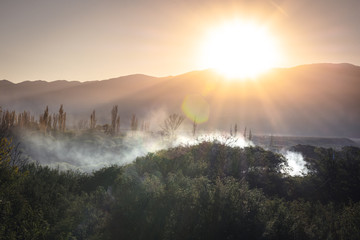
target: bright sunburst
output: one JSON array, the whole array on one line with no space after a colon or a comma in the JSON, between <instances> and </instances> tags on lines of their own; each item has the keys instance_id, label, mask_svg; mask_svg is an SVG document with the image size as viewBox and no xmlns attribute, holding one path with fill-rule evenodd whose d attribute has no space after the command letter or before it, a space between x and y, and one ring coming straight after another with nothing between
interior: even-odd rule
<instances>
[{"instance_id":1,"label":"bright sunburst","mask_svg":"<svg viewBox=\"0 0 360 240\"><path fill-rule=\"evenodd\" d=\"M216 28L209 32L203 44L201 65L205 68L212 68L229 78L252 78L269 69L276 66L279 60L279 55L276 44L275 39L267 32L265 28L257 25L236 20L231 22L226 23Z\"/></svg>"}]
</instances>

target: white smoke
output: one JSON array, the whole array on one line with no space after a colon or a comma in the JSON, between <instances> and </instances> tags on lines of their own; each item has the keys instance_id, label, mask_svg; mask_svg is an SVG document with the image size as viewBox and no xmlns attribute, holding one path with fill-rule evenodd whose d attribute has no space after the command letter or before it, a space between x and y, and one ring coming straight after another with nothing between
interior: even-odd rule
<instances>
[{"instance_id":1,"label":"white smoke","mask_svg":"<svg viewBox=\"0 0 360 240\"><path fill-rule=\"evenodd\" d=\"M154 152L172 147L183 146L193 146L205 141L210 142L217 142L232 147L238 147L242 148L250 146L254 146L254 143L245 139L241 136L234 136L221 132L201 132L195 137L190 134L182 133L170 138L165 137L158 133L146 133L139 131L134 132L130 132L125 136L110 137L102 133L84 133L77 135L63 135L54 137L36 132L27 132L23 134L22 139L21 146L25 155L29 157L30 161L36 161L43 165L62 170L78 170L86 172L90 172L114 164L119 165L123 165L131 163L138 157L144 156L150 152ZM293 176L304 176L307 172L306 163L301 153L284 150L280 152L287 161L287 166L284 166L283 172Z\"/></svg>"},{"instance_id":2,"label":"white smoke","mask_svg":"<svg viewBox=\"0 0 360 240\"><path fill-rule=\"evenodd\" d=\"M146 137L139 134L122 137L110 137L102 134L98 134L87 136L56 137L46 136L36 133L23 135L21 145L24 154L32 161L37 161L42 165L46 165L53 168L58 168L61 170L77 169L81 171L90 172L94 170L114 164L121 165L128 164L134 160L139 156L143 156L150 152L159 151L161 147L158 142L150 141Z\"/></svg>"},{"instance_id":3,"label":"white smoke","mask_svg":"<svg viewBox=\"0 0 360 240\"><path fill-rule=\"evenodd\" d=\"M78 170L86 172L90 172L113 164L122 165L128 164L132 162L138 157L144 156L150 152L154 152L171 147L182 146L190 146L198 144L204 141L217 142L232 147L239 147L254 146L252 142L248 141L241 137L235 137L219 132L209 133L203 132L196 137L182 133L169 139L158 133L146 133L139 131L134 132L130 132L125 136L110 137L102 133L84 133L77 135L63 135L54 137L36 132L26 132L22 135L21 146L25 156L28 156L30 161L37 161L42 165L46 165L52 168L58 168L61 170Z\"/></svg>"},{"instance_id":4,"label":"white smoke","mask_svg":"<svg viewBox=\"0 0 360 240\"><path fill-rule=\"evenodd\" d=\"M300 153L286 150L282 150L281 153L285 158L287 161L288 168L287 166L284 170L287 173L291 176L303 176L307 174L308 170L306 166L306 163L302 154Z\"/></svg>"}]
</instances>

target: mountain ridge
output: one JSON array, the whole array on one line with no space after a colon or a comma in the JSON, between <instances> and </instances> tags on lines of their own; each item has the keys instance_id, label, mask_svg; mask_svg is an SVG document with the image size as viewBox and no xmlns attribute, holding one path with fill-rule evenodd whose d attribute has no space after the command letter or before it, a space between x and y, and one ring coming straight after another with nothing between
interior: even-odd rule
<instances>
[{"instance_id":1,"label":"mountain ridge","mask_svg":"<svg viewBox=\"0 0 360 240\"><path fill-rule=\"evenodd\" d=\"M16 85L26 83L33 83L37 82L52 83L58 82L77 83L102 82L101 81L117 80L122 78L133 77L135 76L140 77L164 78L171 78L189 75L191 74L195 74L203 72L211 72L216 74L216 70L209 68L210 69L195 70L183 73L176 75L171 75L159 77L146 74L139 73L123 75L106 79L81 81L75 80L64 80L66 79L49 81L45 80L25 80L17 83L10 81L12 80L4 79L0 80L0 83L4 82L8 82ZM298 69L310 67L344 67L360 70L360 66L350 63L328 63L322 62L324 63L313 63L297 65L290 67L275 67L260 75L268 74L273 71L294 69ZM216 75L221 75L220 73Z\"/></svg>"},{"instance_id":2,"label":"mountain ridge","mask_svg":"<svg viewBox=\"0 0 360 240\"><path fill-rule=\"evenodd\" d=\"M230 81L210 69L190 72L175 76L161 77L155 77L142 74L135 74L104 80L81 82L63 80L52 82L37 81L33 82L29 81L13 84L8 81L0 81L0 105L4 109L12 109L18 112L29 110L36 115L42 113L48 104L50 112L56 112L62 103L74 123L79 119L86 119L95 108L99 117L99 123L109 122L111 108L115 105L119 105L119 112L126 126L133 113L140 118L146 119L155 112L160 111L171 113L176 112L181 114L183 101L188 96L196 96L203 99L209 107L210 112L208 121L200 127L207 129L218 129L227 130L236 123L242 127L247 126L257 132L266 133L299 135L306 136L331 136L360 137L360 67L350 64L330 64L323 63L296 66L292 68L286 68L274 69L260 76L256 80L240 81Z\"/></svg>"}]
</instances>

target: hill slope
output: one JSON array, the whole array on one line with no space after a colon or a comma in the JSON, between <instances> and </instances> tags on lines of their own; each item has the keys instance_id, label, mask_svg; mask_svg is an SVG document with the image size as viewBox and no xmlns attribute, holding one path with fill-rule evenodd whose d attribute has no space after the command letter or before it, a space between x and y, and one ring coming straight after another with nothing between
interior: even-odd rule
<instances>
[{"instance_id":1,"label":"hill slope","mask_svg":"<svg viewBox=\"0 0 360 240\"><path fill-rule=\"evenodd\" d=\"M247 81L227 81L222 77L209 70L192 72L177 76L163 78L159 78L143 75L132 75L101 81L81 82L68 82L64 81L50 82L39 81L14 84L7 81L0 81L0 106L18 111L29 110L37 114L41 113L47 104L51 111L56 112L60 104L63 104L70 117L87 119L93 109L97 111L99 118L99 122L108 122L110 118L110 111L113 105L119 105L119 112L124 125L128 124L131 114L136 114L143 119L153 111L160 109L170 112L181 112L181 105L187 95L200 95L208 103L210 112L209 119L202 127L208 129L214 128L227 130L236 123L242 128L246 126L259 133L270 133L309 136L335 136L360 137L360 67L348 64L313 64L284 69L275 69L255 80Z\"/></svg>"}]
</instances>

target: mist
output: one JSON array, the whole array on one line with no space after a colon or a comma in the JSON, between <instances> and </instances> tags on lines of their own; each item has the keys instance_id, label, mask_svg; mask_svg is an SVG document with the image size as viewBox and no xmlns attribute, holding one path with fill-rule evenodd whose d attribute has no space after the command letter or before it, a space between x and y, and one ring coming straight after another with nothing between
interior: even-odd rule
<instances>
[{"instance_id":1,"label":"mist","mask_svg":"<svg viewBox=\"0 0 360 240\"><path fill-rule=\"evenodd\" d=\"M308 172L308 170L306 166L306 163L302 154L298 152L295 152L287 150L281 150L280 152L285 158L287 162L287 166L284 170L291 176L303 176L307 174Z\"/></svg>"},{"instance_id":2,"label":"mist","mask_svg":"<svg viewBox=\"0 0 360 240\"><path fill-rule=\"evenodd\" d=\"M253 145L254 144L241 138L229 137L224 134L217 132L210 134L201 134L196 137L190 136L186 134L180 134L170 138L162 136L160 133L146 133L138 131L136 132L130 132L125 136L111 137L101 133L91 133L87 132L72 136L68 135L56 136L46 135L36 132L24 132L21 137L21 143L20 147L25 158L26 156L30 162L37 162L42 165L46 165L52 168L58 168L61 170L78 170L86 172L90 172L114 164L119 165L123 165L131 163L138 157L144 156L148 153L179 146L185 146L195 145L205 141L216 141L234 147L244 147Z\"/></svg>"},{"instance_id":3,"label":"mist","mask_svg":"<svg viewBox=\"0 0 360 240\"><path fill-rule=\"evenodd\" d=\"M199 144L202 142L215 142L226 145L230 147L238 147L242 148L256 145L241 135L236 136L232 136L227 133L218 131L210 132L201 131L195 136L182 131L172 137L164 136L157 132L128 131L126 135L112 137L100 132L80 132L76 134L52 136L36 132L26 131L22 133L20 148L25 156L30 162L34 162L61 170L78 170L82 172L90 172L113 165L124 165L132 163L138 157L142 157L149 153L179 146L191 146ZM299 153L286 150L279 151L287 159L287 164L284 169L290 176L304 176L307 172L303 156Z\"/></svg>"},{"instance_id":4,"label":"mist","mask_svg":"<svg viewBox=\"0 0 360 240\"><path fill-rule=\"evenodd\" d=\"M120 165L124 165L130 163L139 156L142 156L149 152L157 151L161 149L159 141L150 141L146 135L138 133L135 135L131 135L124 137L110 137L104 134L81 134L77 136L66 136L58 137L46 136L36 133L27 133L22 137L21 148L25 156L29 158L29 161L35 161L43 165L62 170L78 170L86 172L90 172L101 168L115 164Z\"/></svg>"}]
</instances>

